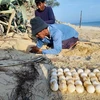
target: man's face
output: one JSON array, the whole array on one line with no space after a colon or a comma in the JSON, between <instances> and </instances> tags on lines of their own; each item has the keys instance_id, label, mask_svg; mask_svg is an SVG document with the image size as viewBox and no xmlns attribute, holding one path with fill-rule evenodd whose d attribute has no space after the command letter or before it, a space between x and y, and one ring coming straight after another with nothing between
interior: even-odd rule
<instances>
[{"instance_id":1,"label":"man's face","mask_svg":"<svg viewBox=\"0 0 100 100\"><path fill-rule=\"evenodd\" d=\"M44 37L49 35L48 29L45 29L43 30L36 35L37 38L42 38L40 39L46 38Z\"/></svg>"},{"instance_id":2,"label":"man's face","mask_svg":"<svg viewBox=\"0 0 100 100\"><path fill-rule=\"evenodd\" d=\"M38 10L39 8L42 12L45 8L45 2L43 3L41 2L37 4Z\"/></svg>"}]
</instances>

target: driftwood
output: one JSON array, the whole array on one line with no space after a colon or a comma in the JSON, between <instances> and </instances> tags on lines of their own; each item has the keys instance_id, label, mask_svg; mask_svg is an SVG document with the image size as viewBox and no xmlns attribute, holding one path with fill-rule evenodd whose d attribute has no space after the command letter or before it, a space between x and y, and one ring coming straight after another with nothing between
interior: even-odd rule
<instances>
[{"instance_id":1,"label":"driftwood","mask_svg":"<svg viewBox=\"0 0 100 100\"><path fill-rule=\"evenodd\" d=\"M8 23L6 23L0 20L0 23L8 26ZM15 27L11 25L12 29L13 28Z\"/></svg>"},{"instance_id":2,"label":"driftwood","mask_svg":"<svg viewBox=\"0 0 100 100\"><path fill-rule=\"evenodd\" d=\"M11 14L8 24L8 28L6 34L6 36L9 32L11 25L11 23L14 17L16 12L14 11L16 10L12 9L10 10L4 11L0 11L0 13L7 14L11 13L9 14ZM7 23L2 23L5 24L7 25Z\"/></svg>"}]
</instances>

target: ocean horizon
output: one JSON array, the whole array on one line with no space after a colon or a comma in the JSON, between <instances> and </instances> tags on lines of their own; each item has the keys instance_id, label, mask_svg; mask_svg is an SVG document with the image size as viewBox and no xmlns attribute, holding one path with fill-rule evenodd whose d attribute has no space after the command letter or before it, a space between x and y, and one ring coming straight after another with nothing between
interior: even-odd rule
<instances>
[{"instance_id":1,"label":"ocean horizon","mask_svg":"<svg viewBox=\"0 0 100 100\"><path fill-rule=\"evenodd\" d=\"M91 26L96 27L100 27L100 21L95 21L91 22L83 22L82 21L81 26ZM79 23L70 23L78 26L81 24Z\"/></svg>"}]
</instances>

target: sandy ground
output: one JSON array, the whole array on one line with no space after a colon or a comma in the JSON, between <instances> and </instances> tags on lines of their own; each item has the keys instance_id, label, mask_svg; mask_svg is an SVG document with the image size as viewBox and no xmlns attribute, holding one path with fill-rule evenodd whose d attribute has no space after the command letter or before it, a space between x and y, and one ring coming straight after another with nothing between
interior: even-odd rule
<instances>
[{"instance_id":1,"label":"sandy ground","mask_svg":"<svg viewBox=\"0 0 100 100\"><path fill-rule=\"evenodd\" d=\"M50 83L49 85L51 69L54 68L66 68L66 67L71 69L73 68L77 69L81 68L84 69L88 68L92 70L96 68L100 70L100 27L83 27L83 25L80 29L78 26L70 25L71 26L75 28L79 33L79 41L74 49L70 50L64 49L61 53L57 55L37 55L30 53L26 52L28 51L30 46L35 44L28 36L25 32L25 34L15 34L13 38L12 37L12 33L9 33L9 36L0 38L0 100L74 100L72 99L79 100L100 100L100 94L95 93L97 92L91 94L86 91L86 90L82 93L80 94L75 91L74 93L69 93L67 90L66 93L62 93L58 90L59 91L53 92L50 88ZM19 72L19 74L17 73L19 76L21 70L22 72L22 73L27 72L28 78L30 77L29 72L33 70L29 68L30 61L35 63L35 67L33 68L36 68L39 74L40 75L36 75L36 78L38 79L33 78L33 80L35 80L34 84L33 82L26 79L27 80L23 82L18 76L16 77L16 73L14 72ZM16 89L19 85L19 92L17 93L22 94L22 92L25 98L21 99L21 95L19 95L18 99L14 99L16 98ZM26 90L25 90L21 87L24 87ZM22 89L24 91L20 92ZM26 94L24 92L27 90ZM51 62L49 61L50 59L51 61ZM25 71L23 72L22 70L23 70ZM20 83L21 81L22 83L22 84ZM42 56L43 58L40 57ZM37 63L36 61L37 58ZM27 71L25 70L28 70L28 72Z\"/></svg>"}]
</instances>

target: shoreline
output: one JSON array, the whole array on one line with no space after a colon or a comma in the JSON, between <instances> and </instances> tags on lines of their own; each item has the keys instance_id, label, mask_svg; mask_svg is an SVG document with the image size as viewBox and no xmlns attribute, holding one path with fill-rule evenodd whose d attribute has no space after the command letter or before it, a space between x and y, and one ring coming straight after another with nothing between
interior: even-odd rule
<instances>
[{"instance_id":1,"label":"shoreline","mask_svg":"<svg viewBox=\"0 0 100 100\"><path fill-rule=\"evenodd\" d=\"M81 27L95 27L100 28L100 26L96 26L86 25L81 25ZM77 26L79 27L79 25L71 24Z\"/></svg>"}]
</instances>

